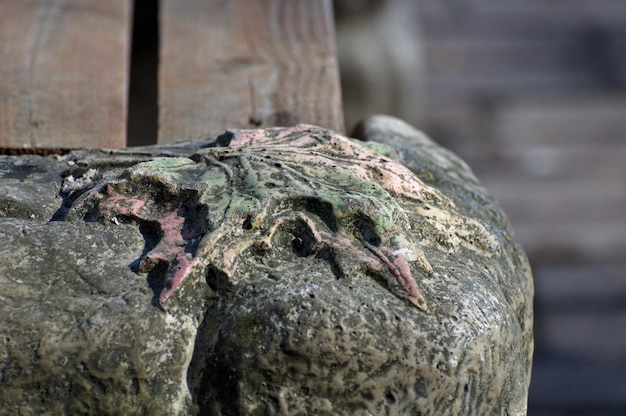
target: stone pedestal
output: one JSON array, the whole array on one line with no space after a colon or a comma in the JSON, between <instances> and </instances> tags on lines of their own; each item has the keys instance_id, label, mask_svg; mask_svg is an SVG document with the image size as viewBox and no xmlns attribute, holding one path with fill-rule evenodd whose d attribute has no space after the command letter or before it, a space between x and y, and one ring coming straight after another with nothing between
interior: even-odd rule
<instances>
[{"instance_id":1,"label":"stone pedestal","mask_svg":"<svg viewBox=\"0 0 626 416\"><path fill-rule=\"evenodd\" d=\"M525 415L532 354L532 277L526 257L513 236L505 215L461 160L400 120L377 116L362 124L358 134L367 141L352 140L314 126L226 132L216 140L114 151L78 151L59 158L0 157L0 283L4 289L0 306L0 407L5 414L339 414L454 414Z\"/></svg>"}]
</instances>

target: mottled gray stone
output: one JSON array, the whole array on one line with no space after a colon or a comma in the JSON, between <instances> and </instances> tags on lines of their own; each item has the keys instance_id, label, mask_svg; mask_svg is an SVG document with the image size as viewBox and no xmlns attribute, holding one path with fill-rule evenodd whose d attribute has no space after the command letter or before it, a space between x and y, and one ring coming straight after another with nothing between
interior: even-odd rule
<instances>
[{"instance_id":1,"label":"mottled gray stone","mask_svg":"<svg viewBox=\"0 0 626 416\"><path fill-rule=\"evenodd\" d=\"M60 205L61 199L58 192L62 179L61 174L68 165L55 158L45 158L33 155L16 157L0 156L0 218L14 218L33 219L43 221L49 220Z\"/></svg>"},{"instance_id":2,"label":"mottled gray stone","mask_svg":"<svg viewBox=\"0 0 626 416\"><path fill-rule=\"evenodd\" d=\"M40 222L17 219L0 219L0 281L3 289L0 299L1 322L0 327L0 413L8 415L109 414L185 414L192 401L186 387L186 370L195 337L194 308L202 316L197 304L204 300L188 299L192 303L184 312L177 307L166 313L151 305L154 296L145 276L139 277L128 268L141 252L145 242L136 227L124 225L115 228L95 223ZM207 296L199 287L194 295Z\"/></svg>"},{"instance_id":3,"label":"mottled gray stone","mask_svg":"<svg viewBox=\"0 0 626 416\"><path fill-rule=\"evenodd\" d=\"M0 404L3 414L446 414L525 415L532 354L532 278L526 257L513 236L504 214L462 161L398 119L377 116L362 125L359 136L385 144L359 144L315 127L232 132L213 141L115 151L81 151L59 158L3 158L0 188L20 191L0 198L0 314Z\"/></svg>"}]
</instances>

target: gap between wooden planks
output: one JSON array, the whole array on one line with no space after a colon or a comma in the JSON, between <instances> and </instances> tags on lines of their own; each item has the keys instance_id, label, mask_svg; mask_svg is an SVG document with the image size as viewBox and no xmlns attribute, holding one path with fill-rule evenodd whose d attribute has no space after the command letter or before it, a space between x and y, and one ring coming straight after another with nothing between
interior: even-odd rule
<instances>
[{"instance_id":1,"label":"gap between wooden planks","mask_svg":"<svg viewBox=\"0 0 626 416\"><path fill-rule=\"evenodd\" d=\"M310 123L340 131L344 130L331 0L160 0L160 62L158 82L158 143L169 143L217 136L228 128L251 128ZM131 3L127 0L38 0L21 1L0 0L0 148L41 149L92 147L123 147L126 143Z\"/></svg>"}]
</instances>

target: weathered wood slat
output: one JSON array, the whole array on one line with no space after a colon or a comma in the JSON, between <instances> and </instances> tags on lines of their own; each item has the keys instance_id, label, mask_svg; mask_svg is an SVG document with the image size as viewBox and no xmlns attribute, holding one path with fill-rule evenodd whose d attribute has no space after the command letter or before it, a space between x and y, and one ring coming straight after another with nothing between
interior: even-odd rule
<instances>
[{"instance_id":1,"label":"weathered wood slat","mask_svg":"<svg viewBox=\"0 0 626 416\"><path fill-rule=\"evenodd\" d=\"M218 135L228 128L247 128L291 125L303 122L343 131L343 120L331 4L330 0L227 0L161 0L161 40L159 86L159 143L168 143Z\"/></svg>"},{"instance_id":2,"label":"weathered wood slat","mask_svg":"<svg viewBox=\"0 0 626 416\"><path fill-rule=\"evenodd\" d=\"M45 148L122 147L125 143L128 74L129 24L131 2L127 0L30 0L26 1L0 1L0 148Z\"/></svg>"}]
</instances>

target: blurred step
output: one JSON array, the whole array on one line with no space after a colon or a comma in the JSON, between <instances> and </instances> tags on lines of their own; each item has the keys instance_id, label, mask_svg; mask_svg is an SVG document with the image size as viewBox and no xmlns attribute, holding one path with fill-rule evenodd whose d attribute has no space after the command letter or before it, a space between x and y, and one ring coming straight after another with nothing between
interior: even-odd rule
<instances>
[{"instance_id":1,"label":"blurred step","mask_svg":"<svg viewBox=\"0 0 626 416\"><path fill-rule=\"evenodd\" d=\"M626 4L621 0L596 0L592 2L586 0L548 1L542 0L529 0L522 2L506 2L475 0L444 2L437 0L420 0L415 3L421 17L421 22L425 32L441 38L446 36L482 38L489 39L495 37L518 37L531 38L563 35L575 30L592 26L602 26L614 28L620 27L626 15Z\"/></svg>"},{"instance_id":2,"label":"blurred step","mask_svg":"<svg viewBox=\"0 0 626 416\"><path fill-rule=\"evenodd\" d=\"M523 40L503 40L495 36L491 40L459 39L425 41L424 46L427 63L426 82L430 90L436 91L437 100L456 100L470 95L497 96L512 94L519 96L564 92L571 88L602 89L615 78L615 82L620 83L622 78L626 81L626 66L622 75L621 53L609 58L588 59L601 53L581 35L573 35L569 38L555 39L551 38L533 41ZM614 67L615 75L602 73L597 66L600 59L616 62L607 62L607 66Z\"/></svg>"},{"instance_id":3,"label":"blurred step","mask_svg":"<svg viewBox=\"0 0 626 416\"><path fill-rule=\"evenodd\" d=\"M626 262L618 263L566 265L540 265L534 268L536 294L535 301L536 324L535 335L537 351L561 357L568 357L595 363L616 362L626 362L626 331L622 330L626 327Z\"/></svg>"},{"instance_id":4,"label":"blurred step","mask_svg":"<svg viewBox=\"0 0 626 416\"><path fill-rule=\"evenodd\" d=\"M601 219L591 218L585 222L559 223L557 218L553 218L554 223L549 225L535 222L529 223L521 222L512 217L511 221L516 236L530 257L542 261L568 260L573 261L616 261L624 258L626 251L626 225L624 221L605 221ZM506 212L508 207L504 206Z\"/></svg>"},{"instance_id":5,"label":"blurred step","mask_svg":"<svg viewBox=\"0 0 626 416\"><path fill-rule=\"evenodd\" d=\"M486 174L479 175L483 184L503 206L511 219L520 223L536 223L540 225L549 226L553 223L561 223L566 224L579 222L594 221L602 222L613 221L617 222L622 221L626 230L626 183L617 179L595 180L585 180L531 179L521 176L516 178L508 174L503 174L504 178L496 178Z\"/></svg>"},{"instance_id":6,"label":"blurred step","mask_svg":"<svg viewBox=\"0 0 626 416\"><path fill-rule=\"evenodd\" d=\"M536 328L535 334L537 346L552 354L556 354L560 356L586 360L594 362L626 362L626 313L626 308L618 312L587 312L582 307L580 311L569 313L557 313L543 312Z\"/></svg>"},{"instance_id":7,"label":"blurred step","mask_svg":"<svg viewBox=\"0 0 626 416\"><path fill-rule=\"evenodd\" d=\"M490 154L472 155L466 159L470 160L477 175L489 175L499 171L498 177L525 182L530 181L543 181L556 184L560 182L566 183L579 182L605 182L609 184L615 182L624 184L626 177L626 146L620 147L610 145L585 148L583 147L555 146L548 147L536 146L518 150L508 149L499 149L497 155Z\"/></svg>"},{"instance_id":8,"label":"blurred step","mask_svg":"<svg viewBox=\"0 0 626 416\"><path fill-rule=\"evenodd\" d=\"M499 147L508 151L522 151L532 147L603 149L610 151L605 146L626 150L626 96L611 95L605 96L573 96L550 100L517 100L498 107L494 115L496 139Z\"/></svg>"},{"instance_id":9,"label":"blurred step","mask_svg":"<svg viewBox=\"0 0 626 416\"><path fill-rule=\"evenodd\" d=\"M591 306L599 309L621 307L626 310L626 261L616 263L609 263L591 264L539 266L534 268L536 291L536 303L543 305L542 309L548 308L554 310L564 307L570 310L578 305L583 305L587 310Z\"/></svg>"},{"instance_id":10,"label":"blurred step","mask_svg":"<svg viewBox=\"0 0 626 416\"><path fill-rule=\"evenodd\" d=\"M592 363L567 361L563 360L546 360L542 358L535 360L529 400L529 415L572 416L582 415L605 416L616 416L625 414L626 406L626 365L604 364L600 365Z\"/></svg>"}]
</instances>

